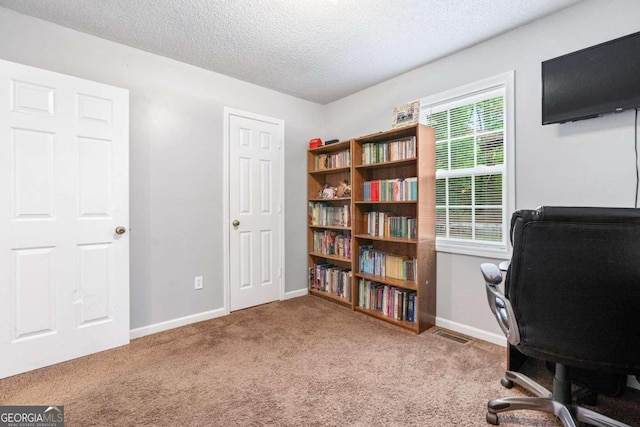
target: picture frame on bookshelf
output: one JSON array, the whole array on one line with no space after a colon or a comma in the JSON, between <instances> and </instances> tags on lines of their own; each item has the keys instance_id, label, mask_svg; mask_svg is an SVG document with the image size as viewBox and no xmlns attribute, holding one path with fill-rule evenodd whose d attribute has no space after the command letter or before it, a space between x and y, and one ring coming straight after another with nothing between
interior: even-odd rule
<instances>
[{"instance_id":1,"label":"picture frame on bookshelf","mask_svg":"<svg viewBox=\"0 0 640 427\"><path fill-rule=\"evenodd\" d=\"M419 119L420 111L420 101L416 100L406 104L398 106L393 109L392 123L392 129L394 129L417 124Z\"/></svg>"}]
</instances>

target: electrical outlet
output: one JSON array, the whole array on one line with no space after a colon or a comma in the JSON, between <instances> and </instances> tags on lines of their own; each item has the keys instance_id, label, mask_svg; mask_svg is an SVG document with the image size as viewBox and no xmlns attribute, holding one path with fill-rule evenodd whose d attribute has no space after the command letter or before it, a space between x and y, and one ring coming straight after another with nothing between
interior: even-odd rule
<instances>
[{"instance_id":1,"label":"electrical outlet","mask_svg":"<svg viewBox=\"0 0 640 427\"><path fill-rule=\"evenodd\" d=\"M203 277L201 276L196 276L194 282L194 287L196 290L203 289Z\"/></svg>"}]
</instances>

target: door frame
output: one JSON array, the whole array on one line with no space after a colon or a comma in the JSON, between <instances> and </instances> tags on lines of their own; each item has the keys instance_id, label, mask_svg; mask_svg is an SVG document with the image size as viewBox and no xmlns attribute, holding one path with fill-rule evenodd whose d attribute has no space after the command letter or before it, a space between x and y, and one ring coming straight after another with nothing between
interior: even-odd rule
<instances>
[{"instance_id":1,"label":"door frame","mask_svg":"<svg viewBox=\"0 0 640 427\"><path fill-rule=\"evenodd\" d=\"M280 187L279 226L281 234L280 243L278 250L280 257L279 277L280 281L279 288L279 299L283 301L285 294L285 174L285 155L285 133L284 120L249 112L225 106L223 114L223 181L222 185L223 195L223 222L222 226L223 236L223 255L224 311L226 315L230 313L230 234L229 228L230 220L229 210L230 182L230 116L235 116L272 123L280 127L281 134L280 159L281 163L280 172Z\"/></svg>"}]
</instances>

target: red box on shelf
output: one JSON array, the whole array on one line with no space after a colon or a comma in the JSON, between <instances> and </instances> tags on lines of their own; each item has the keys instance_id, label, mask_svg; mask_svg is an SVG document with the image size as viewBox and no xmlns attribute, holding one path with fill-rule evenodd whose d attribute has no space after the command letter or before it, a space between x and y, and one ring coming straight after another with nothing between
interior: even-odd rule
<instances>
[{"instance_id":1,"label":"red box on shelf","mask_svg":"<svg viewBox=\"0 0 640 427\"><path fill-rule=\"evenodd\" d=\"M318 147L322 146L322 140L319 138L314 138L309 141L309 149L317 148Z\"/></svg>"}]
</instances>

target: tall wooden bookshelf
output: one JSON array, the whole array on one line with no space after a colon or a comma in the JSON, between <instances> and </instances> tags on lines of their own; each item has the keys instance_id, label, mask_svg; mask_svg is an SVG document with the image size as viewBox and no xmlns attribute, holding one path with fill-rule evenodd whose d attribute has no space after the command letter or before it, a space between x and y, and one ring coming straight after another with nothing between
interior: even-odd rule
<instances>
[{"instance_id":1,"label":"tall wooden bookshelf","mask_svg":"<svg viewBox=\"0 0 640 427\"><path fill-rule=\"evenodd\" d=\"M352 141L348 140L308 150L308 209L309 213L308 224L308 255L309 289L311 293L352 307L352 254L345 253L346 246L351 250L353 242L351 230L353 206L351 196L342 194L327 198L324 192L326 186L337 189L343 181L351 184L352 160L351 151Z\"/></svg>"},{"instance_id":2,"label":"tall wooden bookshelf","mask_svg":"<svg viewBox=\"0 0 640 427\"><path fill-rule=\"evenodd\" d=\"M342 262L342 267L351 269L352 285L349 298L344 298L310 287L310 293L326 297L350 306L354 310L421 334L435 324L436 307L435 210L435 131L425 125L414 125L361 137L334 145L309 150L308 159L309 181L308 185L309 203L319 202L318 193L326 183L333 185L343 179L350 179L352 194L350 199L329 201L333 205L349 204L351 215L350 226L345 228L351 236L351 255L349 259L336 259L315 253L313 249L313 232L320 227L309 224L309 268L319 262ZM327 170L316 170L316 158L317 154L334 152L347 148L351 151L351 167Z\"/></svg>"},{"instance_id":3,"label":"tall wooden bookshelf","mask_svg":"<svg viewBox=\"0 0 640 427\"><path fill-rule=\"evenodd\" d=\"M368 248L376 254L384 253L386 268L381 272L365 271L359 258L354 264L354 309L419 333L434 325L436 309L435 216L435 130L423 125L415 125L358 138L354 141L353 152L354 219L353 224L354 238L353 251L362 258ZM380 289L397 292L392 305L400 298L399 305L404 309L404 313L393 313L391 308L371 307L371 301L365 306L366 295L362 295L362 282L374 283L379 293ZM413 296L410 320L406 318L407 302L403 295ZM378 221L371 228L372 216L378 216ZM399 272L393 265L402 262L402 268ZM390 221L386 222L380 219L381 213Z\"/></svg>"}]
</instances>

